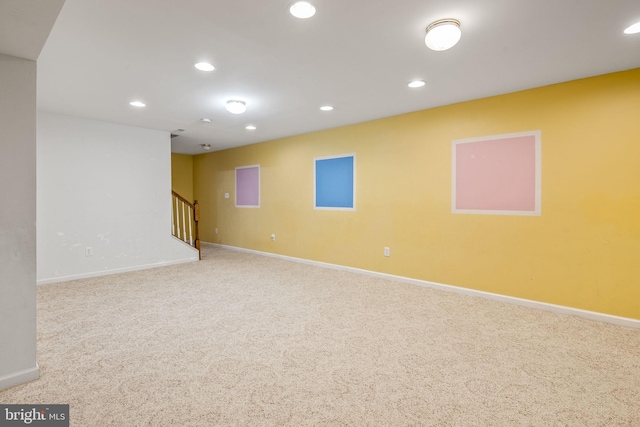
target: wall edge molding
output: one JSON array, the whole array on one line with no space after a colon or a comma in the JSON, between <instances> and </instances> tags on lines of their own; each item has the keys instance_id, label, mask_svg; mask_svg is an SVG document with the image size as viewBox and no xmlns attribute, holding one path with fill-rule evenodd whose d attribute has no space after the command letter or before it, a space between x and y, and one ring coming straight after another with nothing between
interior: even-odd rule
<instances>
[{"instance_id":1,"label":"wall edge molding","mask_svg":"<svg viewBox=\"0 0 640 427\"><path fill-rule=\"evenodd\" d=\"M434 282L383 273L351 267L310 260L255 250L215 243L203 242L203 244L215 246L237 251L256 254L271 257L338 270L340 270L382 278L396 282L410 284L470 296L478 297L489 300L541 310L558 314L573 316L630 328L640 329L640 320L591 311L548 303L493 293Z\"/></svg>"},{"instance_id":2,"label":"wall edge molding","mask_svg":"<svg viewBox=\"0 0 640 427\"><path fill-rule=\"evenodd\" d=\"M18 385L39 379L40 375L39 367L37 363L34 367L19 371L0 377L0 390L4 390Z\"/></svg>"},{"instance_id":3,"label":"wall edge molding","mask_svg":"<svg viewBox=\"0 0 640 427\"><path fill-rule=\"evenodd\" d=\"M175 260L149 264L105 270L58 277L53 278L39 279L36 282L37 285L46 285L69 281L103 276L149 269L191 262L195 262L199 261L197 251L194 257L186 258Z\"/></svg>"}]
</instances>

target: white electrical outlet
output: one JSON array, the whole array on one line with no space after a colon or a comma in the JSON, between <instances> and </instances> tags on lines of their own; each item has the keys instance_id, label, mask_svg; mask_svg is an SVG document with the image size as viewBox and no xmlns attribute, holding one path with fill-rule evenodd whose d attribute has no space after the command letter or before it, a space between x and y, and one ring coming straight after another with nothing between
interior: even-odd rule
<instances>
[{"instance_id":1,"label":"white electrical outlet","mask_svg":"<svg viewBox=\"0 0 640 427\"><path fill-rule=\"evenodd\" d=\"M275 241L276 237L275 234L271 234L271 236L270 236L272 241Z\"/></svg>"},{"instance_id":2,"label":"white electrical outlet","mask_svg":"<svg viewBox=\"0 0 640 427\"><path fill-rule=\"evenodd\" d=\"M390 248L388 247L384 247L384 256L386 257L390 257Z\"/></svg>"},{"instance_id":3,"label":"white electrical outlet","mask_svg":"<svg viewBox=\"0 0 640 427\"><path fill-rule=\"evenodd\" d=\"M225 199L229 199L230 196L228 192L225 192L224 195Z\"/></svg>"},{"instance_id":4,"label":"white electrical outlet","mask_svg":"<svg viewBox=\"0 0 640 427\"><path fill-rule=\"evenodd\" d=\"M218 228L216 228L214 230L216 235L217 233L218 235Z\"/></svg>"},{"instance_id":5,"label":"white electrical outlet","mask_svg":"<svg viewBox=\"0 0 640 427\"><path fill-rule=\"evenodd\" d=\"M86 247L85 250L85 256L88 257L93 256L93 251L92 247Z\"/></svg>"}]
</instances>

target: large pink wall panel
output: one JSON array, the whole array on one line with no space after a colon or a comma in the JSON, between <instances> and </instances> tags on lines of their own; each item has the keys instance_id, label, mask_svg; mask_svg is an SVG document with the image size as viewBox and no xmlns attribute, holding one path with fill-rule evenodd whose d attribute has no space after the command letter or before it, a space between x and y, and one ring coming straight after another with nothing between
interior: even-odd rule
<instances>
[{"instance_id":1,"label":"large pink wall panel","mask_svg":"<svg viewBox=\"0 0 640 427\"><path fill-rule=\"evenodd\" d=\"M452 142L453 169L452 208L454 213L507 214L518 215L540 215L540 131L514 134L458 140Z\"/></svg>"}]
</instances>

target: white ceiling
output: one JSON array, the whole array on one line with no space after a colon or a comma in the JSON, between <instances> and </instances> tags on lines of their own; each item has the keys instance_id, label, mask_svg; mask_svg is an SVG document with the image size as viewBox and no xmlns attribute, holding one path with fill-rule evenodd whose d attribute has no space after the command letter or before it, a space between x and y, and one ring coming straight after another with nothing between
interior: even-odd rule
<instances>
[{"instance_id":1,"label":"white ceiling","mask_svg":"<svg viewBox=\"0 0 640 427\"><path fill-rule=\"evenodd\" d=\"M38 60L38 109L165 131L186 130L172 141L173 152L188 154L203 153L200 144L208 143L218 150L380 118L594 75L640 67L640 34L626 36L622 30L640 20L640 0L402 0L373 2L369 0L314 0L318 13L312 19L300 20L287 13L291 0L180 0L67 0ZM424 45L425 26L440 18L457 18L463 30L461 42L449 51L433 52ZM232 97L247 101L247 113L233 116L224 109L224 102ZM210 73L195 70L194 62L209 61L218 68ZM412 79L425 79L427 86L412 90L405 85ZM148 105L140 110L127 104L137 98ZM320 105L333 104L334 112L320 112ZM258 126L256 131L246 131L246 124ZM200 122L203 116L212 119L211 125Z\"/></svg>"},{"instance_id":2,"label":"white ceiling","mask_svg":"<svg viewBox=\"0 0 640 427\"><path fill-rule=\"evenodd\" d=\"M0 0L0 53L36 61L65 0Z\"/></svg>"}]
</instances>

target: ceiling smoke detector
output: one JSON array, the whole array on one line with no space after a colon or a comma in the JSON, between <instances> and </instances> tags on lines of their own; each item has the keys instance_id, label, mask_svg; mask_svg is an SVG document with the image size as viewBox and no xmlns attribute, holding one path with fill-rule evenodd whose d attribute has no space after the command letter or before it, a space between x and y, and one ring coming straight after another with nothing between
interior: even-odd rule
<instances>
[{"instance_id":1,"label":"ceiling smoke detector","mask_svg":"<svg viewBox=\"0 0 640 427\"><path fill-rule=\"evenodd\" d=\"M185 129L177 129L170 132L171 138L174 138L180 136L181 133L185 131Z\"/></svg>"}]
</instances>

